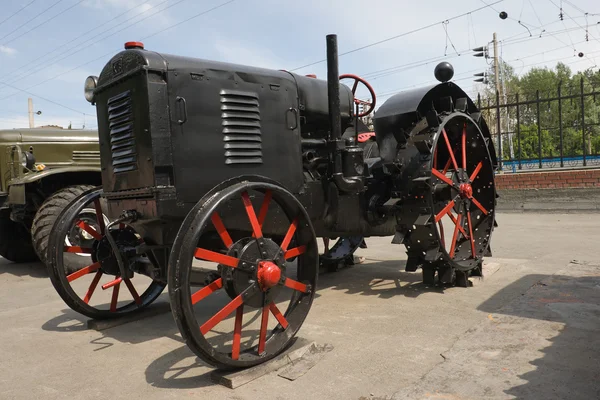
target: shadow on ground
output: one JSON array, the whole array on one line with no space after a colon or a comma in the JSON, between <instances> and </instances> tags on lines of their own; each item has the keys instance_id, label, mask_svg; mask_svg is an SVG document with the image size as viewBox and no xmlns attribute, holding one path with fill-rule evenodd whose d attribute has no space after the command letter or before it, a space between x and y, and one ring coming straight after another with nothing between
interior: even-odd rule
<instances>
[{"instance_id":1,"label":"shadow on ground","mask_svg":"<svg viewBox=\"0 0 600 400\"><path fill-rule=\"evenodd\" d=\"M167 337L179 342L182 346L165 354L151 363L146 370L146 378L149 383L157 387L189 389L212 385L209 375L206 371L208 365L196 357L188 347L184 345L170 311L168 294L166 290L151 307L160 307L165 309L156 315L137 320L101 331L102 336L91 341L91 345L98 346L93 351L101 351L112 346L115 341L128 344L139 344L162 337ZM322 272L319 277L318 289L315 298L320 297L319 291L331 289L343 291L349 295L358 294L369 296L378 296L382 299L388 299L396 296L417 297L421 294L431 292L443 294L443 289L423 284L420 271L413 273L404 272L405 261L375 261L367 259L365 263L343 268L336 272ZM50 319L41 328L45 330L59 332L87 331L89 318L65 307L61 314ZM244 321L244 325L249 325L261 315L257 312L251 320ZM258 337L258 331L252 334ZM251 331L243 330L246 334ZM303 335L300 329L299 336Z\"/></svg>"},{"instance_id":2,"label":"shadow on ground","mask_svg":"<svg viewBox=\"0 0 600 400\"><path fill-rule=\"evenodd\" d=\"M532 275L522 278L534 284L520 298L499 309L495 306L498 302L494 297L505 296L503 292L512 290L510 286L501 291L480 306L479 310L501 315L500 319L508 316L528 319L530 321L520 321L513 319L501 320L499 324L520 324L522 328L531 328L520 341L512 343L513 350L517 350L522 346L521 350L512 354L513 361L522 361L522 369L531 371L520 374L518 378L526 383L516 385L504 391L507 395L520 399L600 399L600 266L569 264L575 276L555 275L551 276L539 275ZM522 284L516 281L514 285Z\"/></svg>"},{"instance_id":3,"label":"shadow on ground","mask_svg":"<svg viewBox=\"0 0 600 400\"><path fill-rule=\"evenodd\" d=\"M0 275L5 274L9 274L18 277L28 276L34 278L48 278L48 274L45 266L41 262L25 263L16 263L12 262L0 257Z\"/></svg>"}]
</instances>

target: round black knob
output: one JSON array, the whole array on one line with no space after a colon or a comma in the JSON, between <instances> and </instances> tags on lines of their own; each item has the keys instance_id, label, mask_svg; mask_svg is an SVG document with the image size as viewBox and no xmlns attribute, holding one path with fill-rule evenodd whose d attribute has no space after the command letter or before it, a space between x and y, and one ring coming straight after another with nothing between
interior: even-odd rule
<instances>
[{"instance_id":1,"label":"round black knob","mask_svg":"<svg viewBox=\"0 0 600 400\"><path fill-rule=\"evenodd\" d=\"M499 17L503 20L507 19L508 15L507 12L503 11L499 13Z\"/></svg>"},{"instance_id":2,"label":"round black knob","mask_svg":"<svg viewBox=\"0 0 600 400\"><path fill-rule=\"evenodd\" d=\"M452 65L448 62L441 62L435 67L434 74L437 80L441 82L446 82L452 79L452 78L454 74L454 69Z\"/></svg>"}]
</instances>

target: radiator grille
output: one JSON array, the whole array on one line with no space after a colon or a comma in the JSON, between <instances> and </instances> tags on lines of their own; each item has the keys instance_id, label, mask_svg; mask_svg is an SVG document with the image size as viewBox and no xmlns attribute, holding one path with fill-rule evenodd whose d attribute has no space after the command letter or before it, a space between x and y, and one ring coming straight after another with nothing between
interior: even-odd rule
<instances>
[{"instance_id":1,"label":"radiator grille","mask_svg":"<svg viewBox=\"0 0 600 400\"><path fill-rule=\"evenodd\" d=\"M258 94L251 92L228 90L221 90L221 99L222 123L224 138L225 164L262 164L262 143Z\"/></svg>"},{"instance_id":2,"label":"radiator grille","mask_svg":"<svg viewBox=\"0 0 600 400\"><path fill-rule=\"evenodd\" d=\"M113 172L117 173L133 171L137 169L137 159L134 133L132 103L130 90L111 97L108 101L108 116Z\"/></svg>"}]
</instances>

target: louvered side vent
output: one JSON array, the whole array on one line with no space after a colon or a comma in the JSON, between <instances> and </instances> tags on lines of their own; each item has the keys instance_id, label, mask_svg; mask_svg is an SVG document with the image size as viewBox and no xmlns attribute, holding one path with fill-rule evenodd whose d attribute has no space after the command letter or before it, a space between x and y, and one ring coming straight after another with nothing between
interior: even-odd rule
<instances>
[{"instance_id":1,"label":"louvered side vent","mask_svg":"<svg viewBox=\"0 0 600 400\"><path fill-rule=\"evenodd\" d=\"M72 152L72 156L73 162L80 163L97 163L100 159L100 152L98 151L85 151L75 150Z\"/></svg>"},{"instance_id":2,"label":"louvered side vent","mask_svg":"<svg viewBox=\"0 0 600 400\"><path fill-rule=\"evenodd\" d=\"M119 173L133 171L137 169L137 160L133 121L133 113L131 95L130 91L126 91L110 98L108 101L108 115L110 134L110 140L112 159L112 164L114 173Z\"/></svg>"},{"instance_id":3,"label":"louvered side vent","mask_svg":"<svg viewBox=\"0 0 600 400\"><path fill-rule=\"evenodd\" d=\"M258 94L251 92L228 90L221 90L221 100L222 122L224 138L225 160L225 164L262 164L262 143Z\"/></svg>"}]
</instances>

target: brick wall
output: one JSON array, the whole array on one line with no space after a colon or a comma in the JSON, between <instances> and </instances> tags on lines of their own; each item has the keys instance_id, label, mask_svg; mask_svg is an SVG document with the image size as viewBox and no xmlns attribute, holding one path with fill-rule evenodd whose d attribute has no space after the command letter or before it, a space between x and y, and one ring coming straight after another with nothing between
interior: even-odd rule
<instances>
[{"instance_id":1,"label":"brick wall","mask_svg":"<svg viewBox=\"0 0 600 400\"><path fill-rule=\"evenodd\" d=\"M545 189L568 188L600 188L600 169L590 169L588 170L570 170L546 172L527 172L519 173L497 174L496 179L497 190L510 189Z\"/></svg>"}]
</instances>

